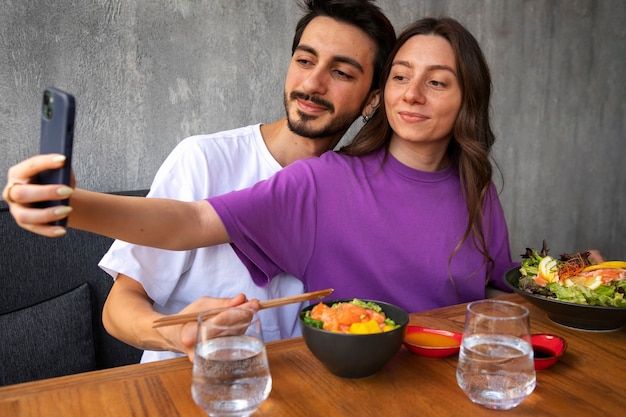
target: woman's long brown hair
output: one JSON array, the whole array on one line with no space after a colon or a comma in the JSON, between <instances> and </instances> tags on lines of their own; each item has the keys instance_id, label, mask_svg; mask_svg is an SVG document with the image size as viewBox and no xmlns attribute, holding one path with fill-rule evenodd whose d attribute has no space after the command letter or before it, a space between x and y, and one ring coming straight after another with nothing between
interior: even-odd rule
<instances>
[{"instance_id":1,"label":"woman's long brown hair","mask_svg":"<svg viewBox=\"0 0 626 417\"><path fill-rule=\"evenodd\" d=\"M398 51L408 39L418 35L432 35L441 36L449 42L455 54L459 82L462 94L461 107L453 128L453 136L448 146L447 155L451 162L458 170L468 213L468 224L461 239L450 256L448 264L463 243L471 237L472 243L483 256L484 262L488 267L487 281L493 268L493 260L489 255L484 235L482 211L491 182L493 169L489 156L495 137L491 129L489 113L492 83L488 66L479 44L470 32L454 19L447 17L441 18L424 18L407 27L399 36L397 42L386 63L380 82L382 87L380 107L369 122L359 131L352 142L340 150L341 153L358 156L372 152L382 147L388 148L392 131L385 113L384 96L384 88L391 69L391 65Z\"/></svg>"}]
</instances>

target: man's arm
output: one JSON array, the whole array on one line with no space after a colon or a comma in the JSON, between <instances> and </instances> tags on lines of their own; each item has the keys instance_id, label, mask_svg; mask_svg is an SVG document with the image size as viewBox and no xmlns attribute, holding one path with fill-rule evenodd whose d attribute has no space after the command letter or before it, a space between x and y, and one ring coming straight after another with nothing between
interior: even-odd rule
<instances>
[{"instance_id":1,"label":"man's arm","mask_svg":"<svg viewBox=\"0 0 626 417\"><path fill-rule=\"evenodd\" d=\"M151 324L155 320L164 316L153 309L153 303L140 283L127 276L119 274L104 305L102 320L105 328L111 335L135 347L146 350L169 350L183 353L184 349L173 333L172 329L180 330L175 326L153 329Z\"/></svg>"},{"instance_id":2,"label":"man's arm","mask_svg":"<svg viewBox=\"0 0 626 417\"><path fill-rule=\"evenodd\" d=\"M103 324L107 331L114 337L140 349L147 350L181 352L186 354L191 362L193 360L197 328L196 322L179 325L161 327L156 329L152 327L154 320L164 316L154 310L153 303L140 283L127 276L119 274L105 303L103 311ZM220 307L243 305L258 310L260 306L257 300L247 301L243 293L229 299L225 298L201 297L181 311L181 313L201 312Z\"/></svg>"}]
</instances>

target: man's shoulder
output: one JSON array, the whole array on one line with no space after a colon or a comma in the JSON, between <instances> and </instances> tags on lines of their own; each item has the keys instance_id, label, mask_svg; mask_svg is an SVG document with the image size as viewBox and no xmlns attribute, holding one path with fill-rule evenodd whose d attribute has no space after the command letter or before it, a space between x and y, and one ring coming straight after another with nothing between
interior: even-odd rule
<instances>
[{"instance_id":1,"label":"man's shoulder","mask_svg":"<svg viewBox=\"0 0 626 417\"><path fill-rule=\"evenodd\" d=\"M256 141L262 138L260 134L260 124L255 124L208 134L199 134L190 136L182 140L179 144L179 146L193 145L200 146L207 145L205 146L218 145L223 143L228 144L232 144L236 142L245 142Z\"/></svg>"},{"instance_id":2,"label":"man's shoulder","mask_svg":"<svg viewBox=\"0 0 626 417\"><path fill-rule=\"evenodd\" d=\"M196 135L186 138L177 145L160 167L153 181L152 190L168 189L158 196L166 195L171 198L184 199L177 197L181 194L179 189L193 189L190 195L197 199L199 194L203 197L247 187L275 173L280 167L266 148L260 134L259 124L228 130L209 135Z\"/></svg>"},{"instance_id":3,"label":"man's shoulder","mask_svg":"<svg viewBox=\"0 0 626 417\"><path fill-rule=\"evenodd\" d=\"M259 125L251 125L243 127L223 131L210 134L200 134L187 137L177 144L168 157L169 163L184 161L197 161L201 162L207 159L216 160L226 160L232 158L240 159L243 158L258 158L268 152L261 136Z\"/></svg>"}]
</instances>

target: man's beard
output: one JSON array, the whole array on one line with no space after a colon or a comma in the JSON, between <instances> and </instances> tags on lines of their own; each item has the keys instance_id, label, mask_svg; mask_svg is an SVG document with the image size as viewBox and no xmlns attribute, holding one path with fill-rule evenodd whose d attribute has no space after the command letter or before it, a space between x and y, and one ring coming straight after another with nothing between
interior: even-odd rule
<instances>
[{"instance_id":1,"label":"man's beard","mask_svg":"<svg viewBox=\"0 0 626 417\"><path fill-rule=\"evenodd\" d=\"M328 109L331 116L335 116L335 109L332 104L315 96L310 96L303 93L293 92L288 97L286 92L284 96L284 104L287 117L287 124L290 131L300 136L315 139L325 138L344 134L358 116L358 114L344 116L332 118L329 124L316 128L311 126L312 122L318 117L305 114L296 108L298 120L293 120L289 112L289 100L294 101L298 99L308 100L316 104L323 106Z\"/></svg>"}]
</instances>

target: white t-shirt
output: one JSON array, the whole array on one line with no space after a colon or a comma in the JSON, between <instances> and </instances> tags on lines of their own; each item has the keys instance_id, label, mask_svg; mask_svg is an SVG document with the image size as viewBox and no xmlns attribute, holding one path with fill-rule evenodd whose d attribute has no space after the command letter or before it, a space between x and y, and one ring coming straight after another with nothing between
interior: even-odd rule
<instances>
[{"instance_id":1,"label":"white t-shirt","mask_svg":"<svg viewBox=\"0 0 626 417\"><path fill-rule=\"evenodd\" d=\"M300 281L290 276L272 280L269 286L262 288L254 284L248 271L228 244L188 251L168 251L130 244L117 240L111 247L98 265L115 279L120 272L140 282L153 302L155 310L164 314L175 314L201 296L230 297L242 292L249 298L264 300L302 293L304 289ZM269 177L282 168L271 155L264 142L260 132L260 125L254 125L208 135L200 135L187 138L179 143L161 166L154 180L148 197L161 197L187 201L195 201L247 187ZM259 311L265 342L301 335L297 315L303 304L291 304L286 306ZM148 362L182 355L165 351L144 351L141 362Z\"/></svg>"}]
</instances>

